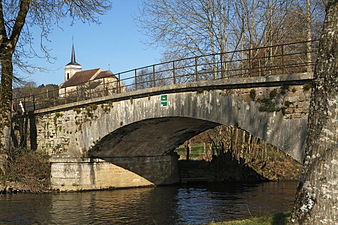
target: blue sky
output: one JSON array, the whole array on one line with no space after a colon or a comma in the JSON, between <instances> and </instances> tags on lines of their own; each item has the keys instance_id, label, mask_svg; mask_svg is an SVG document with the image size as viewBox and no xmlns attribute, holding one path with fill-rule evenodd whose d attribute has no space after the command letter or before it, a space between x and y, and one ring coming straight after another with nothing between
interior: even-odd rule
<instances>
[{"instance_id":1,"label":"blue sky","mask_svg":"<svg viewBox=\"0 0 338 225\"><path fill-rule=\"evenodd\" d=\"M44 72L36 72L33 74L26 74L19 71L20 77L24 77L27 81L35 81L37 85L53 83L58 85L64 82L64 66L70 62L72 39L73 36L76 54L76 61L81 64L83 70L91 69L100 67L105 70L110 69L114 73L159 62L160 56L160 49L155 47L146 45L147 37L142 34L136 24L135 19L139 12L140 0L112 0L112 8L105 15L100 17L101 24L84 24L78 21L72 26L70 26L70 20L63 20L62 29L55 28L53 32L49 37L52 43L48 43L48 48L51 49L51 55L57 58L53 64L46 63L46 60L36 59L32 60L33 64L44 67L48 71ZM35 36L35 40L39 40L38 32ZM34 43L38 46L40 43Z\"/></svg>"}]
</instances>

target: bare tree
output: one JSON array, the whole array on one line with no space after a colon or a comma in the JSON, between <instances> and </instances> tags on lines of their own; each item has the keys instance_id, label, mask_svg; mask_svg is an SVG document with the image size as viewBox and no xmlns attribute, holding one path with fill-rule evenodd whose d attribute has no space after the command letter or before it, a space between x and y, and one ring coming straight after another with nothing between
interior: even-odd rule
<instances>
[{"instance_id":1,"label":"bare tree","mask_svg":"<svg viewBox=\"0 0 338 225\"><path fill-rule=\"evenodd\" d=\"M150 68L147 68L140 70L137 75L136 79L137 87L138 89L142 89L154 87L153 82L154 84L153 73L153 72L148 69Z\"/></svg>"},{"instance_id":2,"label":"bare tree","mask_svg":"<svg viewBox=\"0 0 338 225\"><path fill-rule=\"evenodd\" d=\"M315 69L308 124L308 134L306 142L305 157L302 175L298 187L296 203L292 215L292 222L296 224L337 224L338 218L338 187L337 183L338 177L338 165L337 108L337 86L338 82L337 78L338 64L337 60L338 56L337 46L338 34L338 4L337 0L329 0L327 5L325 21L320 41L319 54Z\"/></svg>"},{"instance_id":3,"label":"bare tree","mask_svg":"<svg viewBox=\"0 0 338 225\"><path fill-rule=\"evenodd\" d=\"M220 63L234 60L248 61L248 58L265 57L261 51L241 52L225 54L221 55L220 59L213 55L216 53L223 53L243 49L254 48L260 46L269 46L279 43L311 39L317 29L313 29L322 23L323 5L324 0L235 0L148 0L143 2L142 10L139 19L139 25L151 39L150 44L160 44L164 46L166 56L170 55L171 60L180 59L189 56L206 55L211 54L213 56L201 58L213 73L214 78L219 77ZM222 71L226 71L228 64L222 63ZM271 47L267 54L271 56L275 53ZM311 47L309 43L308 47L309 51L308 58L311 58ZM277 47L274 51L278 51Z\"/></svg>"},{"instance_id":4,"label":"bare tree","mask_svg":"<svg viewBox=\"0 0 338 225\"><path fill-rule=\"evenodd\" d=\"M65 0L61 1L49 0L44 1L36 0L0 0L0 49L1 71L1 87L0 91L1 95L0 132L0 154L9 149L9 143L10 109L12 97L13 67L13 62L22 69L29 69L29 67L25 62L25 57L30 57L35 55L35 50L31 47L33 37L30 30L33 26L41 29L41 48L47 58L49 55L44 43L48 40L48 35L51 31L53 25L57 25L61 18L67 17L71 17L73 21L78 20L85 22L97 22L97 15L103 14L109 7L109 3L104 0Z\"/></svg>"}]
</instances>

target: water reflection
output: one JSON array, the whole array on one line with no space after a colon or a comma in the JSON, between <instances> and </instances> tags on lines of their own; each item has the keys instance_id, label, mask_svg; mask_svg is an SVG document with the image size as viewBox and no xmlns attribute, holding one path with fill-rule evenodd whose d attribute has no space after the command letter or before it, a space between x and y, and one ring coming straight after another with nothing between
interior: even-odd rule
<instances>
[{"instance_id":1,"label":"water reflection","mask_svg":"<svg viewBox=\"0 0 338 225\"><path fill-rule=\"evenodd\" d=\"M167 224L167 215L174 215L176 203L174 200L178 188L170 187L168 188L143 188L122 190L94 192L70 193L53 195L51 215L52 215L52 220L57 223L74 224L78 223L85 224L89 221L92 223L101 224L149 224L154 222L156 224ZM173 217L171 221L176 220ZM75 217L74 215L80 215Z\"/></svg>"},{"instance_id":2,"label":"water reflection","mask_svg":"<svg viewBox=\"0 0 338 225\"><path fill-rule=\"evenodd\" d=\"M296 188L296 183L268 183L256 185L227 185L173 186L153 188L145 188L105 191L99 191L75 193L40 194L21 194L0 196L0 224L30 224L34 223L41 224L161 224L200 224L209 222L247 218L253 215L264 215L282 211L289 210L292 204Z\"/></svg>"}]
</instances>

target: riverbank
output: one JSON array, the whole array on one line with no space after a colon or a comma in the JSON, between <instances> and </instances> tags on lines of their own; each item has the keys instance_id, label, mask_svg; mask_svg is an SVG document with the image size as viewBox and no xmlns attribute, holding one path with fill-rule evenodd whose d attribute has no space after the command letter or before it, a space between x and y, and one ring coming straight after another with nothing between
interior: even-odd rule
<instances>
[{"instance_id":1,"label":"riverbank","mask_svg":"<svg viewBox=\"0 0 338 225\"><path fill-rule=\"evenodd\" d=\"M273 215L269 216L258 217L254 217L249 219L235 221L221 222L214 223L214 222L207 224L210 225L285 225L289 224L288 220L289 221L291 213L289 212L284 212L280 213L277 213Z\"/></svg>"},{"instance_id":2,"label":"riverbank","mask_svg":"<svg viewBox=\"0 0 338 225\"><path fill-rule=\"evenodd\" d=\"M37 193L50 192L50 168L49 157L46 153L40 152L24 149L13 149L10 155L8 155L8 159L6 168L5 173L0 172L0 193L13 193L24 192Z\"/></svg>"}]
</instances>

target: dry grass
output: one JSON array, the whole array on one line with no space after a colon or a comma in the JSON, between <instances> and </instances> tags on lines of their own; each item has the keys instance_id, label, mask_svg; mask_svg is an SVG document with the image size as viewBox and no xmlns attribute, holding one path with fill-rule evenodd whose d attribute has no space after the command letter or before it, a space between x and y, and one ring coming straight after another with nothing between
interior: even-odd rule
<instances>
[{"instance_id":1,"label":"dry grass","mask_svg":"<svg viewBox=\"0 0 338 225\"><path fill-rule=\"evenodd\" d=\"M290 212L286 212L284 213L278 213L271 216L267 216L256 218L252 218L239 221L219 222L215 223L213 222L208 224L211 225L285 225L289 224L290 214Z\"/></svg>"},{"instance_id":2,"label":"dry grass","mask_svg":"<svg viewBox=\"0 0 338 225\"><path fill-rule=\"evenodd\" d=\"M23 149L16 149L11 152L6 173L2 178L3 179L12 186L14 186L19 189L22 189L26 191L36 192L45 191L49 189L50 183L50 165L48 161L49 157L46 153L34 151Z\"/></svg>"}]
</instances>

